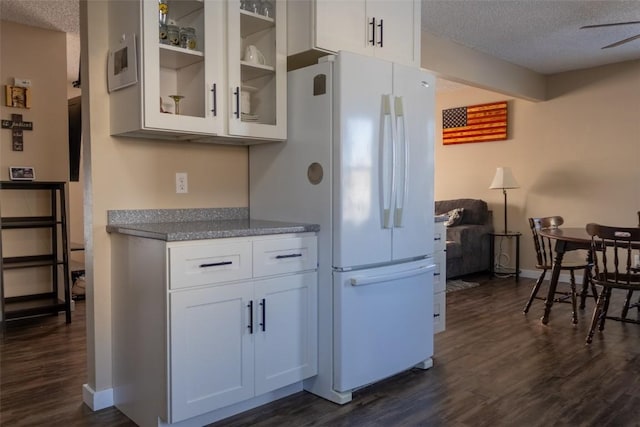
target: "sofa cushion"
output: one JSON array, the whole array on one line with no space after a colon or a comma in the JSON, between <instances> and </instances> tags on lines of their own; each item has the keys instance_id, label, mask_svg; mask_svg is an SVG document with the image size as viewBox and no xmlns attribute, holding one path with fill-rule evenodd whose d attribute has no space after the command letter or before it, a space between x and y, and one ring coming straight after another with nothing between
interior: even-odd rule
<instances>
[{"instance_id":1,"label":"sofa cushion","mask_svg":"<svg viewBox=\"0 0 640 427\"><path fill-rule=\"evenodd\" d=\"M456 208L446 213L448 214L448 219L445 224L448 227L456 226L462 224L464 212L464 208Z\"/></svg>"},{"instance_id":2,"label":"sofa cushion","mask_svg":"<svg viewBox=\"0 0 640 427\"><path fill-rule=\"evenodd\" d=\"M437 215L446 213L457 208L464 208L464 214L462 220L462 224L485 224L488 219L488 207L485 201L478 199L453 199L451 200L441 200L435 202L435 214Z\"/></svg>"}]
</instances>

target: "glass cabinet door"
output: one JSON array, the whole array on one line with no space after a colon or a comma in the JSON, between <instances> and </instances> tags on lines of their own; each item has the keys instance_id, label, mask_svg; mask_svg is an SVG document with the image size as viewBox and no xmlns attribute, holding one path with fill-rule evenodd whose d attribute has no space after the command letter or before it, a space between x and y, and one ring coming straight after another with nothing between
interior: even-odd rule
<instances>
[{"instance_id":1,"label":"glass cabinet door","mask_svg":"<svg viewBox=\"0 0 640 427\"><path fill-rule=\"evenodd\" d=\"M218 1L188 0L143 0L144 62L143 66L144 90L144 127L150 129L182 131L192 133L217 134L222 133L224 116L222 109L225 100L220 96L224 93L223 66L224 48L223 3Z\"/></svg>"},{"instance_id":2,"label":"glass cabinet door","mask_svg":"<svg viewBox=\"0 0 640 427\"><path fill-rule=\"evenodd\" d=\"M228 0L228 57L229 135L279 139L286 139L286 33L284 29L286 21L286 2L273 0Z\"/></svg>"}]
</instances>

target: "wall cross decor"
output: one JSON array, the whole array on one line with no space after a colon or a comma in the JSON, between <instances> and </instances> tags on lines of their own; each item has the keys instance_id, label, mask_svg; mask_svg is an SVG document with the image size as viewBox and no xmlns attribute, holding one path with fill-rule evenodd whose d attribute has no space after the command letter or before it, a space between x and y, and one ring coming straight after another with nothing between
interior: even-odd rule
<instances>
[{"instance_id":1,"label":"wall cross decor","mask_svg":"<svg viewBox=\"0 0 640 427\"><path fill-rule=\"evenodd\" d=\"M33 123L22 120L22 114L12 114L11 120L2 120L1 125L2 129L12 129L12 147L13 151L23 151L23 131L26 130L30 131L33 130Z\"/></svg>"}]
</instances>

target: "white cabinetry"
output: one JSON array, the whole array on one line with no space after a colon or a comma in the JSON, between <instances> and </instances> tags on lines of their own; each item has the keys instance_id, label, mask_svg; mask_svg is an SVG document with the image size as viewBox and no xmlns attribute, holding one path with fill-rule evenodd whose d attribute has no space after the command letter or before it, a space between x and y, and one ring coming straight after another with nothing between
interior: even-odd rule
<instances>
[{"instance_id":1,"label":"white cabinetry","mask_svg":"<svg viewBox=\"0 0 640 427\"><path fill-rule=\"evenodd\" d=\"M111 134L117 135L163 139L248 144L264 141L286 139L286 7L284 1L273 1L276 19L240 10L240 0L214 1L190 0L167 0L168 19L181 28L190 27L195 29L196 43L194 50L159 42L158 0L110 1L109 39L111 52L119 52L131 38L136 38L139 83L110 92ZM242 60L245 47L250 44L257 46L264 55L264 64L244 64ZM253 101L245 116L241 114L242 91ZM173 98L176 94L182 97L176 105Z\"/></svg>"},{"instance_id":2,"label":"white cabinetry","mask_svg":"<svg viewBox=\"0 0 640 427\"><path fill-rule=\"evenodd\" d=\"M114 271L116 276L114 295L114 399L117 407L138 424L146 425L159 417L165 423L175 423L210 415L212 420L222 418L215 410L228 411L228 407L306 379L317 374L317 240L313 233L294 234L167 243L117 234L113 236ZM162 275L148 270L166 265ZM145 355L161 362L148 362Z\"/></svg>"},{"instance_id":3,"label":"white cabinetry","mask_svg":"<svg viewBox=\"0 0 640 427\"><path fill-rule=\"evenodd\" d=\"M288 3L288 55L298 55L293 62L306 61L313 57L308 51L335 52L346 50L412 66L420 66L420 0L398 1L362 0L345 1L327 0L301 0Z\"/></svg>"},{"instance_id":4,"label":"white cabinetry","mask_svg":"<svg viewBox=\"0 0 640 427\"><path fill-rule=\"evenodd\" d=\"M434 262L436 266L434 274L434 333L438 333L445 330L446 322L446 227L444 221L436 221L434 227Z\"/></svg>"}]
</instances>

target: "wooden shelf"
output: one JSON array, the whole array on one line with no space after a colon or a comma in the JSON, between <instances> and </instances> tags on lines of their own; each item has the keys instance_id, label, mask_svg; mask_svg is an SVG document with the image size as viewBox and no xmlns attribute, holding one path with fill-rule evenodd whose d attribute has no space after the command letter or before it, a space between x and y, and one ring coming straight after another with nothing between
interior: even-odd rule
<instances>
[{"instance_id":1,"label":"wooden shelf","mask_svg":"<svg viewBox=\"0 0 640 427\"><path fill-rule=\"evenodd\" d=\"M65 312L67 324L71 322L71 296L70 292L69 247L67 236L65 186L65 182L32 182L1 181L0 190L49 190L49 215L9 217L0 217L0 230L47 228L51 230L49 234L50 253L5 257L0 257L0 305L2 316L1 320L4 325L5 321L28 317ZM4 272L10 269L48 268L51 273L51 287L44 292L7 297L5 290L6 285ZM60 266L63 266L62 283L59 283ZM63 299L58 298L60 284L62 288ZM3 239L0 234L0 255L2 252Z\"/></svg>"},{"instance_id":2,"label":"wooden shelf","mask_svg":"<svg viewBox=\"0 0 640 427\"><path fill-rule=\"evenodd\" d=\"M58 299L55 295L49 294L40 294L21 297L6 298L4 302L4 315L6 320L9 320L35 316L45 314L56 314L65 311L65 301Z\"/></svg>"}]
</instances>

